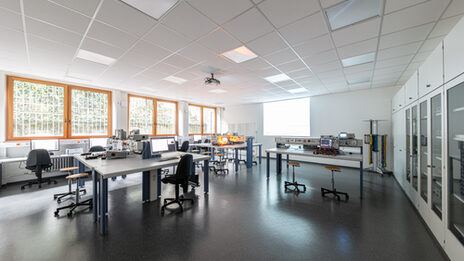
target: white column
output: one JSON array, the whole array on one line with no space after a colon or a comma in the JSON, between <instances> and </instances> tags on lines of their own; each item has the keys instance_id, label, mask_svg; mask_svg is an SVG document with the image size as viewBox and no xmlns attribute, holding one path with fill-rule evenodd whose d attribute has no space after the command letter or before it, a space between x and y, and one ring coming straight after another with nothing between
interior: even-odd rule
<instances>
[{"instance_id":1,"label":"white column","mask_svg":"<svg viewBox=\"0 0 464 261\"><path fill-rule=\"evenodd\" d=\"M178 104L178 116L179 131L178 135L183 138L189 137L188 136L188 103L183 101L179 101Z\"/></svg>"}]
</instances>

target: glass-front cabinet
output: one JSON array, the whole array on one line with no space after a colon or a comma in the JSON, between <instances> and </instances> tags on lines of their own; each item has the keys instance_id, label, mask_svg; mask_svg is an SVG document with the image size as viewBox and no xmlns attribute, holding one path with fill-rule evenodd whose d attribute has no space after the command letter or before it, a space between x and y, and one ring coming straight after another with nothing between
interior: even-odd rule
<instances>
[{"instance_id":1,"label":"glass-front cabinet","mask_svg":"<svg viewBox=\"0 0 464 261\"><path fill-rule=\"evenodd\" d=\"M405 127L406 133L406 178L409 183L411 180L411 169L410 164L411 150L411 146L410 127L410 109L406 109L408 110L405 110L406 116L405 114L406 124L406 129Z\"/></svg>"},{"instance_id":2,"label":"glass-front cabinet","mask_svg":"<svg viewBox=\"0 0 464 261\"><path fill-rule=\"evenodd\" d=\"M464 244L464 98L464 82L447 91L447 105L448 127L447 139L448 147L448 178L449 182L448 195L448 208L449 228L456 237Z\"/></svg>"},{"instance_id":3,"label":"glass-front cabinet","mask_svg":"<svg viewBox=\"0 0 464 261\"><path fill-rule=\"evenodd\" d=\"M428 115L427 100L422 102L419 106L420 112L420 142L419 146L420 160L420 195L427 203L428 199L428 141L427 129L428 125Z\"/></svg>"},{"instance_id":4,"label":"glass-front cabinet","mask_svg":"<svg viewBox=\"0 0 464 261\"><path fill-rule=\"evenodd\" d=\"M432 97L430 101L431 105L431 113L430 117L431 123L431 134L430 132L431 140L431 163L430 167L432 180L431 189L431 199L432 209L441 219L442 215L442 107L441 94Z\"/></svg>"},{"instance_id":5,"label":"glass-front cabinet","mask_svg":"<svg viewBox=\"0 0 464 261\"><path fill-rule=\"evenodd\" d=\"M416 105L411 108L411 126L412 130L411 143L411 167L412 183L413 187L417 192L418 186L418 156L417 158L418 152L417 140L418 130L418 122L417 117L418 119L417 110L417 105Z\"/></svg>"}]
</instances>

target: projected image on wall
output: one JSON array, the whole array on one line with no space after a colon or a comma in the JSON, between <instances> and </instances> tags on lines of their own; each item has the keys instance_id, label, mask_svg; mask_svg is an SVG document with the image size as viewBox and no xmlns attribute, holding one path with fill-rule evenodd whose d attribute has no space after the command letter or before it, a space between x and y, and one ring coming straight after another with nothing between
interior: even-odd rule
<instances>
[{"instance_id":1,"label":"projected image on wall","mask_svg":"<svg viewBox=\"0 0 464 261\"><path fill-rule=\"evenodd\" d=\"M299 98L301 99L296 99L264 103L263 106L263 120L264 136L310 136L310 98Z\"/></svg>"}]
</instances>

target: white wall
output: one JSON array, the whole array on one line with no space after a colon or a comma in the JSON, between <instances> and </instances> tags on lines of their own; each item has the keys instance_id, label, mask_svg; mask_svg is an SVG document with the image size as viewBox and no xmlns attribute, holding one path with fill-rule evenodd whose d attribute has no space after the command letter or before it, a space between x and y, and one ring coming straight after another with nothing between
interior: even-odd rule
<instances>
[{"instance_id":1,"label":"white wall","mask_svg":"<svg viewBox=\"0 0 464 261\"><path fill-rule=\"evenodd\" d=\"M394 94L398 91L399 87L384 88L372 89L318 96L311 97L311 113L310 118L311 132L311 136L330 135L336 135L342 131L354 133L358 139L362 139L364 134L369 133L369 123L363 120L373 119L386 120L379 124L379 134L388 134L387 161L387 168L392 170L392 164L391 123L391 100ZM225 108L222 126L223 125L225 129L229 124L248 123L255 122L257 127L256 130L256 141L263 143L263 148L270 148L275 147L274 136L263 136L262 108L262 104L247 104L241 105L229 106ZM365 162L367 162L367 153L365 153Z\"/></svg>"}]
</instances>

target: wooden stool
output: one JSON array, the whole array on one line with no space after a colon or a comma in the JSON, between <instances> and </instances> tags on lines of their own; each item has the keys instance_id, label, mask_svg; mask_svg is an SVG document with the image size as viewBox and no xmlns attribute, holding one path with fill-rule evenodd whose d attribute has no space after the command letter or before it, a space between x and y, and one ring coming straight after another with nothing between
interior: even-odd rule
<instances>
[{"instance_id":1,"label":"wooden stool","mask_svg":"<svg viewBox=\"0 0 464 261\"><path fill-rule=\"evenodd\" d=\"M74 210L79 206L87 206L90 210L94 207L93 206L92 198L80 202L80 193L75 193L76 197L75 198L75 202L72 203L67 206L61 207L56 209L54 213L55 216L59 216L59 211L63 209L71 208L72 209L68 212L67 216L70 217L72 216ZM71 180L76 180L76 190L77 192L79 189L79 184L77 180L81 178L86 178L89 176L88 173L78 173L80 174L75 174L67 176L66 179Z\"/></svg>"},{"instance_id":2,"label":"wooden stool","mask_svg":"<svg viewBox=\"0 0 464 261\"><path fill-rule=\"evenodd\" d=\"M215 173L216 174L220 174L218 173L227 174L229 173L229 171L226 167L225 169L226 160L223 160L224 154L222 153L217 154L218 158L219 156L219 161L216 162L217 168L215 167L209 169L212 169Z\"/></svg>"},{"instance_id":3,"label":"wooden stool","mask_svg":"<svg viewBox=\"0 0 464 261\"><path fill-rule=\"evenodd\" d=\"M304 192L306 191L306 187L304 184L298 183L295 179L295 167L300 167L300 163L296 162L290 162L287 164L293 167L293 169L292 182L286 181L285 182L285 190L292 190L287 187L292 186L294 187L293 191L297 192ZM303 191L300 190L299 188L300 186L303 187Z\"/></svg>"},{"instance_id":4,"label":"wooden stool","mask_svg":"<svg viewBox=\"0 0 464 261\"><path fill-rule=\"evenodd\" d=\"M196 149L191 151L193 152L191 153L197 153L197 154L201 151Z\"/></svg>"},{"instance_id":5,"label":"wooden stool","mask_svg":"<svg viewBox=\"0 0 464 261\"><path fill-rule=\"evenodd\" d=\"M333 166L325 166L325 168L330 171L331 171L332 179L332 189L321 188L321 192L323 197L327 194L332 194L337 198L335 199L340 200L340 196L338 195L344 195L346 202L349 198L349 197L348 193L342 192L337 191L334 184L334 172L341 172L341 168Z\"/></svg>"},{"instance_id":6,"label":"wooden stool","mask_svg":"<svg viewBox=\"0 0 464 261\"><path fill-rule=\"evenodd\" d=\"M76 191L72 191L72 181L71 179L67 179L68 181L68 192L54 194L54 200L57 200L58 203L61 203L61 199L67 196L71 195L75 195ZM72 173L72 172L79 169L78 167L67 167L69 168L64 168L60 169L60 172L67 173L68 173L68 176L73 174ZM86 189L80 189L77 191L85 193L86 195Z\"/></svg>"}]
</instances>

